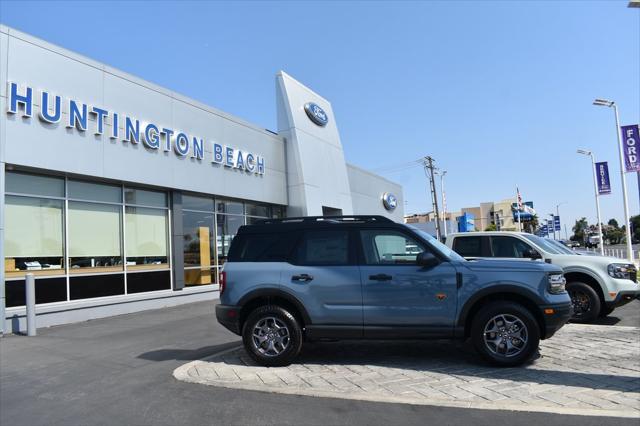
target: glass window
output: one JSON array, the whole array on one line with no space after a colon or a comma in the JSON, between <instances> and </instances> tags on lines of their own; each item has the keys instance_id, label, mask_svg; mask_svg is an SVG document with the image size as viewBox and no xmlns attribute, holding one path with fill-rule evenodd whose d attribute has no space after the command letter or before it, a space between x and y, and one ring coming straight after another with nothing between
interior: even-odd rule
<instances>
[{"instance_id":1,"label":"glass window","mask_svg":"<svg viewBox=\"0 0 640 426\"><path fill-rule=\"evenodd\" d=\"M240 215L244 214L243 206L241 202L223 201L219 201L215 204L217 204L217 212L219 213L236 214Z\"/></svg>"},{"instance_id":2,"label":"glass window","mask_svg":"<svg viewBox=\"0 0 640 426\"><path fill-rule=\"evenodd\" d=\"M277 207L272 207L272 218L278 218L276 219L284 218L284 209L283 207L275 206Z\"/></svg>"},{"instance_id":3,"label":"glass window","mask_svg":"<svg viewBox=\"0 0 640 426\"><path fill-rule=\"evenodd\" d=\"M127 206L125 209L125 219L126 245L125 250L128 270L143 269L164 269L168 267L168 222L166 210L138 207L131 207Z\"/></svg>"},{"instance_id":4,"label":"glass window","mask_svg":"<svg viewBox=\"0 0 640 426\"><path fill-rule=\"evenodd\" d=\"M531 248L528 244L516 238L507 236L491 236L491 245L493 257L516 258L525 258L525 252Z\"/></svg>"},{"instance_id":5,"label":"glass window","mask_svg":"<svg viewBox=\"0 0 640 426\"><path fill-rule=\"evenodd\" d=\"M301 241L296 249L295 258L297 264L306 265L345 265L349 263L348 234L348 230L320 230L305 232Z\"/></svg>"},{"instance_id":6,"label":"glass window","mask_svg":"<svg viewBox=\"0 0 640 426\"><path fill-rule=\"evenodd\" d=\"M477 236L458 236L454 238L453 249L460 255L464 257L482 257L482 246L481 242L483 237Z\"/></svg>"},{"instance_id":7,"label":"glass window","mask_svg":"<svg viewBox=\"0 0 640 426\"><path fill-rule=\"evenodd\" d=\"M284 234L268 233L270 234L242 234L236 237L229 253L229 260L236 262L286 262L296 239L290 233Z\"/></svg>"},{"instance_id":8,"label":"glass window","mask_svg":"<svg viewBox=\"0 0 640 426\"><path fill-rule=\"evenodd\" d=\"M167 290L171 288L170 279L171 271L165 271L139 272L133 273L127 273L127 294L161 290Z\"/></svg>"},{"instance_id":9,"label":"glass window","mask_svg":"<svg viewBox=\"0 0 640 426\"><path fill-rule=\"evenodd\" d=\"M214 211L214 201L212 198L192 196L190 195L182 195L182 208L187 210Z\"/></svg>"},{"instance_id":10,"label":"glass window","mask_svg":"<svg viewBox=\"0 0 640 426\"><path fill-rule=\"evenodd\" d=\"M185 286L207 285L216 283L216 268L212 267L199 267L197 268L185 268L184 272L184 276Z\"/></svg>"},{"instance_id":11,"label":"glass window","mask_svg":"<svg viewBox=\"0 0 640 426\"><path fill-rule=\"evenodd\" d=\"M122 271L121 244L121 206L70 201L68 215L69 255L70 273L77 273Z\"/></svg>"},{"instance_id":12,"label":"glass window","mask_svg":"<svg viewBox=\"0 0 640 426\"><path fill-rule=\"evenodd\" d=\"M219 265L221 265L226 261L230 245L239 228L244 225L244 216L224 215L219 214L217 217L217 239L218 261Z\"/></svg>"},{"instance_id":13,"label":"glass window","mask_svg":"<svg viewBox=\"0 0 640 426\"><path fill-rule=\"evenodd\" d=\"M547 239L543 238L530 234L526 234L523 236L532 242L544 251L548 253L555 254L566 254L560 250L552 244ZM572 252L571 254L576 254Z\"/></svg>"},{"instance_id":14,"label":"glass window","mask_svg":"<svg viewBox=\"0 0 640 426\"><path fill-rule=\"evenodd\" d=\"M7 171L5 176L6 182L6 192L34 195L57 197L65 197L64 184L64 179L55 177L41 176Z\"/></svg>"},{"instance_id":15,"label":"glass window","mask_svg":"<svg viewBox=\"0 0 640 426\"><path fill-rule=\"evenodd\" d=\"M270 215L269 209L270 210L268 206L262 205L252 204L246 203L245 205L245 209L246 215L252 216L269 217Z\"/></svg>"},{"instance_id":16,"label":"glass window","mask_svg":"<svg viewBox=\"0 0 640 426\"><path fill-rule=\"evenodd\" d=\"M267 218L255 217L247 216L246 219L246 223L247 225L251 225L259 223L265 220Z\"/></svg>"},{"instance_id":17,"label":"glass window","mask_svg":"<svg viewBox=\"0 0 640 426\"><path fill-rule=\"evenodd\" d=\"M39 278L35 280L35 294L36 304L49 303L67 301L67 281L66 276L51 278ZM6 307L25 306L25 279L14 280L6 281L5 285Z\"/></svg>"},{"instance_id":18,"label":"glass window","mask_svg":"<svg viewBox=\"0 0 640 426\"><path fill-rule=\"evenodd\" d=\"M70 300L92 298L119 295L125 294L124 273L117 273L115 274L107 274L83 276L72 276L69 280Z\"/></svg>"},{"instance_id":19,"label":"glass window","mask_svg":"<svg viewBox=\"0 0 640 426\"><path fill-rule=\"evenodd\" d=\"M53 275L64 274L64 264L63 201L15 196L6 196L5 211L5 239L4 244L6 277L13 277L23 276L27 271L39 275Z\"/></svg>"},{"instance_id":20,"label":"glass window","mask_svg":"<svg viewBox=\"0 0 640 426\"><path fill-rule=\"evenodd\" d=\"M68 194L69 198L84 200L98 201L116 203L122 203L122 189L120 186L101 184L80 181L68 180Z\"/></svg>"},{"instance_id":21,"label":"glass window","mask_svg":"<svg viewBox=\"0 0 640 426\"><path fill-rule=\"evenodd\" d=\"M125 203L139 205L157 207L167 207L167 198L166 193L159 191L154 191L129 188L125 188Z\"/></svg>"},{"instance_id":22,"label":"glass window","mask_svg":"<svg viewBox=\"0 0 640 426\"><path fill-rule=\"evenodd\" d=\"M422 244L409 237L404 234L391 230L364 230L360 232L366 264L415 264L418 253L419 254L426 250Z\"/></svg>"},{"instance_id":23,"label":"glass window","mask_svg":"<svg viewBox=\"0 0 640 426\"><path fill-rule=\"evenodd\" d=\"M183 211L183 240L184 262L185 266L199 266L208 267L215 264L213 240L214 233L214 218L213 213L195 212Z\"/></svg>"}]
</instances>

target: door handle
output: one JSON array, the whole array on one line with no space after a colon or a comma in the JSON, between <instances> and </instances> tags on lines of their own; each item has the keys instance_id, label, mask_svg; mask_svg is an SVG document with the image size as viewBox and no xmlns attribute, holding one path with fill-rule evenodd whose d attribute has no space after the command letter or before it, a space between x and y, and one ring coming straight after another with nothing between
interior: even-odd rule
<instances>
[{"instance_id":1,"label":"door handle","mask_svg":"<svg viewBox=\"0 0 640 426\"><path fill-rule=\"evenodd\" d=\"M290 278L294 281L308 282L313 280L313 276L306 274L302 274L298 275L294 275Z\"/></svg>"},{"instance_id":2,"label":"door handle","mask_svg":"<svg viewBox=\"0 0 640 426\"><path fill-rule=\"evenodd\" d=\"M391 275L383 274L379 274L375 275L370 275L369 278L370 280L381 281L388 281L392 279L392 277Z\"/></svg>"}]
</instances>

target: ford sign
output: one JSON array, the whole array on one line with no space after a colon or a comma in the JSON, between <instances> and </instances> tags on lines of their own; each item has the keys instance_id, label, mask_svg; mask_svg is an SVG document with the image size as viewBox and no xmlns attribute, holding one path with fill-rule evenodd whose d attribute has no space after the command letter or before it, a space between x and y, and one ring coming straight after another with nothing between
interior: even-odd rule
<instances>
[{"instance_id":1,"label":"ford sign","mask_svg":"<svg viewBox=\"0 0 640 426\"><path fill-rule=\"evenodd\" d=\"M304 105L304 109L309 119L317 125L323 127L328 123L328 117L325 111L321 107L314 103L310 102Z\"/></svg>"},{"instance_id":2,"label":"ford sign","mask_svg":"<svg viewBox=\"0 0 640 426\"><path fill-rule=\"evenodd\" d=\"M384 206L386 210L390 211L394 211L397 206L397 198L392 194L387 192L382 195L382 201Z\"/></svg>"}]
</instances>

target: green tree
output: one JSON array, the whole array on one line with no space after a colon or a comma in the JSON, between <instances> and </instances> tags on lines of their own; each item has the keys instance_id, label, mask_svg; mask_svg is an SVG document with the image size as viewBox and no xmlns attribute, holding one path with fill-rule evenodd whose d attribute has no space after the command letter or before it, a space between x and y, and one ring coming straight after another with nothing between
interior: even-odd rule
<instances>
[{"instance_id":1,"label":"green tree","mask_svg":"<svg viewBox=\"0 0 640 426\"><path fill-rule=\"evenodd\" d=\"M486 227L484 231L496 231L497 229L496 225L493 223L491 224L490 224Z\"/></svg>"},{"instance_id":2,"label":"green tree","mask_svg":"<svg viewBox=\"0 0 640 426\"><path fill-rule=\"evenodd\" d=\"M630 217L632 236L632 241L639 241L640 239L640 215L638 215Z\"/></svg>"},{"instance_id":3,"label":"green tree","mask_svg":"<svg viewBox=\"0 0 640 426\"><path fill-rule=\"evenodd\" d=\"M583 242L584 240L585 231L588 230L588 225L586 217L584 217L579 220L576 220L575 224L572 230L575 233L569 238L573 241Z\"/></svg>"},{"instance_id":4,"label":"green tree","mask_svg":"<svg viewBox=\"0 0 640 426\"><path fill-rule=\"evenodd\" d=\"M619 225L616 219L614 218L613 218L609 220L607 224L610 226L611 226L616 229L619 229Z\"/></svg>"}]
</instances>

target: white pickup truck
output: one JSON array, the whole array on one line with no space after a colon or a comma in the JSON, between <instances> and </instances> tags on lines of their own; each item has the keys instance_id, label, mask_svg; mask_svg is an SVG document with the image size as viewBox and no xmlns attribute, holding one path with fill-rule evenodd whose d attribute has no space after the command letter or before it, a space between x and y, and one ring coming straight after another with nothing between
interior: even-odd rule
<instances>
[{"instance_id":1,"label":"white pickup truck","mask_svg":"<svg viewBox=\"0 0 640 426\"><path fill-rule=\"evenodd\" d=\"M572 299L574 312L572 322L591 322L599 316L605 316L611 313L614 309L640 297L640 285L637 281L637 267L622 259L600 256L586 256L577 254L571 250L546 239L527 233L496 231L498 232L474 232L450 234L445 243L460 255L468 259L494 258L523 260L527 258L554 264L562 267L567 281L566 287Z\"/></svg>"}]
</instances>

